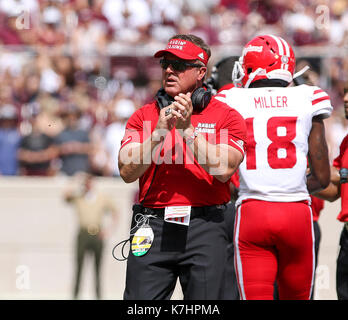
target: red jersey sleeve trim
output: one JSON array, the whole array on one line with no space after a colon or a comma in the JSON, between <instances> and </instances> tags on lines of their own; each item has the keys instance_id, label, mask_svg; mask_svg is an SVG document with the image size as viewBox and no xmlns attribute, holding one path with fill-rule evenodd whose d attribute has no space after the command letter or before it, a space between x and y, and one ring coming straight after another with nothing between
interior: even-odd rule
<instances>
[{"instance_id":1,"label":"red jersey sleeve trim","mask_svg":"<svg viewBox=\"0 0 348 320\"><path fill-rule=\"evenodd\" d=\"M319 98L312 101L312 105L314 105L322 101L326 100L330 100L329 96L324 96L326 97Z\"/></svg>"}]
</instances>

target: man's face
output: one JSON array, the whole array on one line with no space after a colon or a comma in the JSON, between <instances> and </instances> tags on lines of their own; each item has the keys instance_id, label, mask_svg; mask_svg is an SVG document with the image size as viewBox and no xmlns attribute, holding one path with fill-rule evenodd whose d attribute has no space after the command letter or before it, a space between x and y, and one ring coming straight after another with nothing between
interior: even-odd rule
<instances>
[{"instance_id":1,"label":"man's face","mask_svg":"<svg viewBox=\"0 0 348 320\"><path fill-rule=\"evenodd\" d=\"M344 99L343 97L344 104L345 116L347 120L348 118L348 86L344 88Z\"/></svg>"},{"instance_id":2,"label":"man's face","mask_svg":"<svg viewBox=\"0 0 348 320\"><path fill-rule=\"evenodd\" d=\"M184 93L191 92L199 86L199 82L203 79L207 69L205 66L199 67L188 67L183 71L179 71L174 69L172 65L168 65L167 69L162 69L162 85L166 92L168 94L173 97L180 93ZM166 60L180 60L185 62L194 64L198 64L198 62L194 60L183 60L170 53L166 53L163 58Z\"/></svg>"}]
</instances>

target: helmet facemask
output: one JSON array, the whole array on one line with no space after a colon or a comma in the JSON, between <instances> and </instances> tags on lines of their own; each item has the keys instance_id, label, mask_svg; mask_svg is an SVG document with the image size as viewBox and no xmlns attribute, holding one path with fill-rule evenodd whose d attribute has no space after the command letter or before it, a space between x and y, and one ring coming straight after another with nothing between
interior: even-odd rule
<instances>
[{"instance_id":1,"label":"helmet facemask","mask_svg":"<svg viewBox=\"0 0 348 320\"><path fill-rule=\"evenodd\" d=\"M242 65L243 65L243 57L239 57L239 60L234 63L234 66L232 72L232 76L233 84L237 87L242 87L243 85L242 81L245 75Z\"/></svg>"}]
</instances>

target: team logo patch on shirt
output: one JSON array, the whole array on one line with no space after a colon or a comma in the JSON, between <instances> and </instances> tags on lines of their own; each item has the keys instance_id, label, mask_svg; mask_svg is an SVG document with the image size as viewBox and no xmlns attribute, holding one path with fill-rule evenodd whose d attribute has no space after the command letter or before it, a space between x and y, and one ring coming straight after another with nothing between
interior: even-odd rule
<instances>
[{"instance_id":1,"label":"team logo patch on shirt","mask_svg":"<svg viewBox=\"0 0 348 320\"><path fill-rule=\"evenodd\" d=\"M205 133L215 133L216 131L215 126L216 128L216 123L198 123L198 124L195 130L196 132Z\"/></svg>"},{"instance_id":2,"label":"team logo patch on shirt","mask_svg":"<svg viewBox=\"0 0 348 320\"><path fill-rule=\"evenodd\" d=\"M244 146L244 142L241 140L237 140L236 143L241 146L242 149Z\"/></svg>"}]
</instances>

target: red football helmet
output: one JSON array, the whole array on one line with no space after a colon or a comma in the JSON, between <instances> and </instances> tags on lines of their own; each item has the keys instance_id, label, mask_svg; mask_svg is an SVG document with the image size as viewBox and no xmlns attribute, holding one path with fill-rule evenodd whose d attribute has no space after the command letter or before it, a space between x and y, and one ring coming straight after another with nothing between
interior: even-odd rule
<instances>
[{"instance_id":1,"label":"red football helmet","mask_svg":"<svg viewBox=\"0 0 348 320\"><path fill-rule=\"evenodd\" d=\"M232 76L233 81L236 86L249 87L252 82L262 79L280 79L289 83L293 80L293 76L295 68L295 56L292 48L285 40L280 37L271 35L265 35L263 36L258 36L247 43L243 50L242 56L239 59L235 64Z\"/></svg>"}]
</instances>

